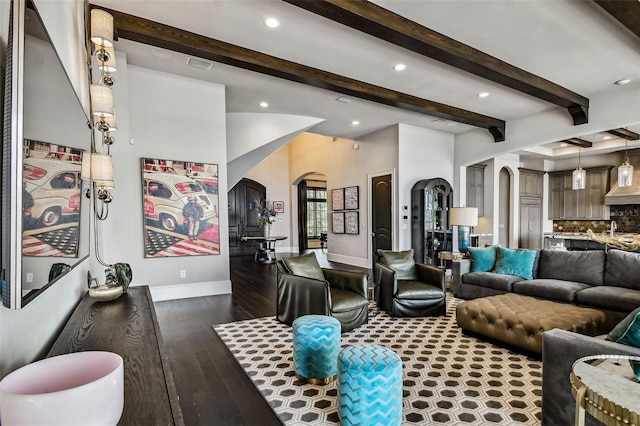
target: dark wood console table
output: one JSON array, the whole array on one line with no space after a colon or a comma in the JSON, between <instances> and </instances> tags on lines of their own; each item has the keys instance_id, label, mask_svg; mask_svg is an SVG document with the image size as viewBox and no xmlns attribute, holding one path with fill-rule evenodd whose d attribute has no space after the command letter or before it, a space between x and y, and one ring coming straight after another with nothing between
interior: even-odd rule
<instances>
[{"instance_id":1,"label":"dark wood console table","mask_svg":"<svg viewBox=\"0 0 640 426\"><path fill-rule=\"evenodd\" d=\"M114 301L108 302L98 302L86 295L82 299L50 351L47 357L74 352L94 350L118 353L124 360L125 396L124 409L119 425L184 425L175 385L154 309L148 286L129 287L127 293ZM99 403L100 395L96 395L96 402Z\"/></svg>"},{"instance_id":2,"label":"dark wood console table","mask_svg":"<svg viewBox=\"0 0 640 426\"><path fill-rule=\"evenodd\" d=\"M278 241L286 240L288 238L286 236L252 237L246 236L241 237L241 241L255 241L259 243L254 256L254 261L257 263L275 263L276 259L275 254L275 246Z\"/></svg>"}]
</instances>

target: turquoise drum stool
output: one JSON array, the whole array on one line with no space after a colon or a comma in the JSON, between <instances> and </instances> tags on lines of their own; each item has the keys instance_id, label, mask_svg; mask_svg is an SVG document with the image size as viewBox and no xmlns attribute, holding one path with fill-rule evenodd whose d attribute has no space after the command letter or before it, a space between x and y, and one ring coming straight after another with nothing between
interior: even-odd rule
<instances>
[{"instance_id":1,"label":"turquoise drum stool","mask_svg":"<svg viewBox=\"0 0 640 426\"><path fill-rule=\"evenodd\" d=\"M388 348L378 345L362 345L348 346L342 349L338 357L338 377L337 381L338 413L342 425L365 425L369 426L378 425L390 426L401 425L402 419L402 365L401 360L397 354Z\"/></svg>"},{"instance_id":2,"label":"turquoise drum stool","mask_svg":"<svg viewBox=\"0 0 640 426\"><path fill-rule=\"evenodd\" d=\"M337 360L340 349L341 323L335 318L322 315L306 315L296 319L292 324L293 328L293 357L296 376L300 379L312 384L326 384L335 380L337 373Z\"/></svg>"}]
</instances>

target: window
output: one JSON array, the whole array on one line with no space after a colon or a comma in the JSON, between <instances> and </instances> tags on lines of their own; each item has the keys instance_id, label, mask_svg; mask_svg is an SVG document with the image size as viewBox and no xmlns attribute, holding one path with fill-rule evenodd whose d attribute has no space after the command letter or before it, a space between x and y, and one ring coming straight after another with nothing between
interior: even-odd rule
<instances>
[{"instance_id":1,"label":"window","mask_svg":"<svg viewBox=\"0 0 640 426\"><path fill-rule=\"evenodd\" d=\"M321 233L327 233L327 192L326 188L319 188L307 187L307 237L311 239L314 238L319 239Z\"/></svg>"}]
</instances>

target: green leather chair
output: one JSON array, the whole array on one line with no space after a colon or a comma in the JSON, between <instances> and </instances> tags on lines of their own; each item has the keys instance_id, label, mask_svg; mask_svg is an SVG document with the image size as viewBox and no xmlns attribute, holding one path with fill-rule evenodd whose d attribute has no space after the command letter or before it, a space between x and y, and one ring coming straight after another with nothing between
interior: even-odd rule
<instances>
[{"instance_id":1,"label":"green leather chair","mask_svg":"<svg viewBox=\"0 0 640 426\"><path fill-rule=\"evenodd\" d=\"M277 296L276 317L278 321L290 325L298 317L311 314L332 316L341 322L341 332L347 332L367 322L369 301L367 297L368 281L368 275L363 273L323 268L319 266L314 252L305 255L277 260Z\"/></svg>"},{"instance_id":2,"label":"green leather chair","mask_svg":"<svg viewBox=\"0 0 640 426\"><path fill-rule=\"evenodd\" d=\"M446 298L445 275L444 269L430 265L415 263L412 250L396 252L388 250L378 250L378 260L374 266L374 278L378 286L376 290L376 300L380 309L395 317L414 317L446 315Z\"/></svg>"}]
</instances>

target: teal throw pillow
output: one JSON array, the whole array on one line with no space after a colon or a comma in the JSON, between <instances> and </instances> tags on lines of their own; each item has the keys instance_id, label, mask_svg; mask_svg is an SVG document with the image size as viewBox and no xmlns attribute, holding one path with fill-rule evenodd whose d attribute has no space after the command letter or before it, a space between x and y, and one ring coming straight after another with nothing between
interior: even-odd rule
<instances>
[{"instance_id":1,"label":"teal throw pillow","mask_svg":"<svg viewBox=\"0 0 640 426\"><path fill-rule=\"evenodd\" d=\"M607 336L607 340L609 340L626 345L640 348L640 308L637 308L613 328ZM640 380L640 362L630 361L632 367L635 375Z\"/></svg>"},{"instance_id":2,"label":"teal throw pillow","mask_svg":"<svg viewBox=\"0 0 640 426\"><path fill-rule=\"evenodd\" d=\"M283 262L287 268L292 274L305 277L324 281L325 279L324 275L316 257L315 253L310 253L308 254L302 255L290 258L282 258Z\"/></svg>"},{"instance_id":3,"label":"teal throw pillow","mask_svg":"<svg viewBox=\"0 0 640 426\"><path fill-rule=\"evenodd\" d=\"M501 247L497 247L496 263L493 272L499 274L515 275L528 280L533 279L533 267L537 252L534 250L514 250Z\"/></svg>"},{"instance_id":4,"label":"teal throw pillow","mask_svg":"<svg viewBox=\"0 0 640 426\"><path fill-rule=\"evenodd\" d=\"M414 257L413 259L414 249L403 251L377 250L381 258L381 262L396 272L396 279L401 280L413 280L417 279L417 275L416 271Z\"/></svg>"},{"instance_id":5,"label":"teal throw pillow","mask_svg":"<svg viewBox=\"0 0 640 426\"><path fill-rule=\"evenodd\" d=\"M488 272L493 270L496 262L496 252L497 246L492 246L484 248L472 247L468 247L468 251L470 256L471 264L470 272Z\"/></svg>"}]
</instances>

